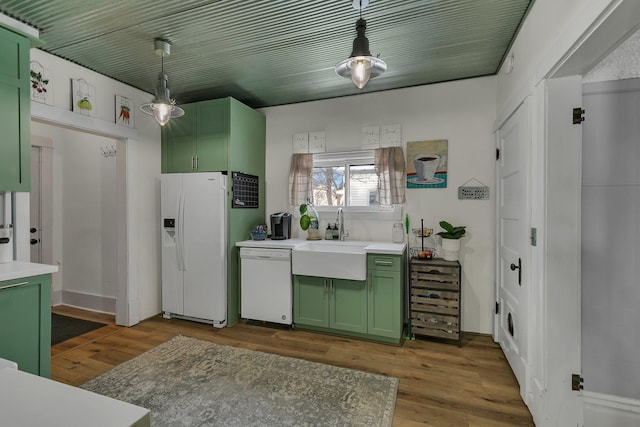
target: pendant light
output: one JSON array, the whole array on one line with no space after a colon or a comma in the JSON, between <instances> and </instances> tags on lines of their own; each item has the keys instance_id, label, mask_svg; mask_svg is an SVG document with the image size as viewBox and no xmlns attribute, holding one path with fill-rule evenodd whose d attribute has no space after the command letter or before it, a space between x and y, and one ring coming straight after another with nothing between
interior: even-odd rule
<instances>
[{"instance_id":1,"label":"pendant light","mask_svg":"<svg viewBox=\"0 0 640 427\"><path fill-rule=\"evenodd\" d=\"M164 72L164 57L170 55L170 44L167 40L157 39L154 42L154 49L156 54L161 56L162 66L158 79L158 84L155 93L155 98L152 103L142 104L139 109L145 114L152 115L162 127L172 118L180 117L184 115L184 110L175 105L175 100L171 99L169 90L167 86L168 77Z\"/></svg>"},{"instance_id":2,"label":"pendant light","mask_svg":"<svg viewBox=\"0 0 640 427\"><path fill-rule=\"evenodd\" d=\"M371 56L369 48L369 42L365 34L366 30L366 21L362 17L362 11L368 4L368 0L353 0L353 7L360 10L360 17L356 23L357 36L353 42L353 49L350 57L336 65L335 70L339 76L351 79L356 86L360 89L364 88L370 78L376 77L382 74L387 68L386 63L382 60L376 57Z\"/></svg>"}]
</instances>

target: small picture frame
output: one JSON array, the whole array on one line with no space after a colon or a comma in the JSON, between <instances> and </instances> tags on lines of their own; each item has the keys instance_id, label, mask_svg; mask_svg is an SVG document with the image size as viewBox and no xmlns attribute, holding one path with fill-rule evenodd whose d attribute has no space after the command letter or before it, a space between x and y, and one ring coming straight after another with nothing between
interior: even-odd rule
<instances>
[{"instance_id":1,"label":"small picture frame","mask_svg":"<svg viewBox=\"0 0 640 427\"><path fill-rule=\"evenodd\" d=\"M53 101L52 82L53 80L51 71L43 66L37 61L30 61L30 76L31 96L31 100L48 105L53 105Z\"/></svg>"},{"instance_id":2,"label":"small picture frame","mask_svg":"<svg viewBox=\"0 0 640 427\"><path fill-rule=\"evenodd\" d=\"M135 128L134 121L134 104L133 100L127 97L119 95L115 95L115 123L124 126L131 128Z\"/></svg>"},{"instance_id":3,"label":"small picture frame","mask_svg":"<svg viewBox=\"0 0 640 427\"><path fill-rule=\"evenodd\" d=\"M406 183L406 188L446 188L448 179L448 140L433 140L429 141L407 142Z\"/></svg>"},{"instance_id":4,"label":"small picture frame","mask_svg":"<svg viewBox=\"0 0 640 427\"><path fill-rule=\"evenodd\" d=\"M87 81L83 79L72 79L72 111L87 116L96 117L95 105L95 87L87 83Z\"/></svg>"}]
</instances>

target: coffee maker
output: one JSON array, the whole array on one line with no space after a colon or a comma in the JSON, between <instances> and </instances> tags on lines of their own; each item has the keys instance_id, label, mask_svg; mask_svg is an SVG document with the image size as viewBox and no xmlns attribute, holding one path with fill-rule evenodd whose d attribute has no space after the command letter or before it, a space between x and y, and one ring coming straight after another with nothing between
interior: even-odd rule
<instances>
[{"instance_id":1,"label":"coffee maker","mask_svg":"<svg viewBox=\"0 0 640 427\"><path fill-rule=\"evenodd\" d=\"M291 235L291 222L292 214L285 212L275 213L270 215L271 229L271 240L280 240L289 239Z\"/></svg>"}]
</instances>

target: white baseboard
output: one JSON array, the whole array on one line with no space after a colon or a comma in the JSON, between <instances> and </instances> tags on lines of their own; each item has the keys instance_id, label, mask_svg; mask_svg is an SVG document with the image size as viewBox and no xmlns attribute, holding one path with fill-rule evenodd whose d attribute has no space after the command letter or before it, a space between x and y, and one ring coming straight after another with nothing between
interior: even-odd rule
<instances>
[{"instance_id":1,"label":"white baseboard","mask_svg":"<svg viewBox=\"0 0 640 427\"><path fill-rule=\"evenodd\" d=\"M604 426L627 427L636 427L640 426L640 400L616 396L584 391L584 427L600 427Z\"/></svg>"},{"instance_id":2,"label":"white baseboard","mask_svg":"<svg viewBox=\"0 0 640 427\"><path fill-rule=\"evenodd\" d=\"M90 294L73 291L62 290L62 304L78 308L104 313L115 314L116 298Z\"/></svg>"},{"instance_id":3,"label":"white baseboard","mask_svg":"<svg viewBox=\"0 0 640 427\"><path fill-rule=\"evenodd\" d=\"M62 291L60 290L56 291L53 291L51 295L51 305L54 306L62 305Z\"/></svg>"}]
</instances>

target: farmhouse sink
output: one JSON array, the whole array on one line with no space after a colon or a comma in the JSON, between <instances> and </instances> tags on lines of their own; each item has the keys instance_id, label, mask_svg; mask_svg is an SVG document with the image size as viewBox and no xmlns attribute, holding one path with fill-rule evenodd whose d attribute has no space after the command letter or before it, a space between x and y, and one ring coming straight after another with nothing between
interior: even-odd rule
<instances>
[{"instance_id":1,"label":"farmhouse sink","mask_svg":"<svg viewBox=\"0 0 640 427\"><path fill-rule=\"evenodd\" d=\"M307 243L296 247L292 251L292 274L352 280L366 280L366 244L358 244L354 242L329 242L325 243L321 241L319 242Z\"/></svg>"}]
</instances>

